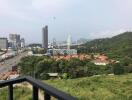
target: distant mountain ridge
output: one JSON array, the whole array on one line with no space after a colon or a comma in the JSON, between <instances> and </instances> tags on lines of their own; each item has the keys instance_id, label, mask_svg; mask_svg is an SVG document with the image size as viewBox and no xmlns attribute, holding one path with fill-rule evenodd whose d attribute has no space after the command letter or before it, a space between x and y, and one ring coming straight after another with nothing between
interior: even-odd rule
<instances>
[{"instance_id":1,"label":"distant mountain ridge","mask_svg":"<svg viewBox=\"0 0 132 100\"><path fill-rule=\"evenodd\" d=\"M99 52L97 53L105 53L114 55L118 56L122 55L120 56L128 56L132 57L132 32L126 32L121 34L120 34L111 38L96 39L86 43L87 44L82 45L85 47L82 49L82 52L81 50L81 48L79 49L81 52L89 53L95 52L95 53Z\"/></svg>"}]
</instances>

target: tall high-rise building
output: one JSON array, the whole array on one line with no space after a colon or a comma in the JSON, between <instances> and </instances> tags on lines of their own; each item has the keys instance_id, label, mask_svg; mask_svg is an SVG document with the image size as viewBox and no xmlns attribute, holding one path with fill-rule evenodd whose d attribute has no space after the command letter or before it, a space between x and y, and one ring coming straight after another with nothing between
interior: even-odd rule
<instances>
[{"instance_id":1,"label":"tall high-rise building","mask_svg":"<svg viewBox=\"0 0 132 100\"><path fill-rule=\"evenodd\" d=\"M15 48L13 49L20 48L21 47L21 43L20 36L19 34L9 34L9 40L11 44L11 48Z\"/></svg>"},{"instance_id":2,"label":"tall high-rise building","mask_svg":"<svg viewBox=\"0 0 132 100\"><path fill-rule=\"evenodd\" d=\"M9 37L10 41L20 42L20 35L18 34L9 34Z\"/></svg>"},{"instance_id":3,"label":"tall high-rise building","mask_svg":"<svg viewBox=\"0 0 132 100\"><path fill-rule=\"evenodd\" d=\"M42 30L42 47L46 49L48 49L48 26L46 25Z\"/></svg>"},{"instance_id":4,"label":"tall high-rise building","mask_svg":"<svg viewBox=\"0 0 132 100\"><path fill-rule=\"evenodd\" d=\"M4 50L8 49L8 42L7 38L0 38L0 49Z\"/></svg>"}]
</instances>

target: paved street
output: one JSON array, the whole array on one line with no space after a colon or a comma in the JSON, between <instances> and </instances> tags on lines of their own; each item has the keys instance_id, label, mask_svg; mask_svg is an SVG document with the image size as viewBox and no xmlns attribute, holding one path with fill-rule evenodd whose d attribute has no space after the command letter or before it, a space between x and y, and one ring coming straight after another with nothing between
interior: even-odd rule
<instances>
[{"instance_id":1,"label":"paved street","mask_svg":"<svg viewBox=\"0 0 132 100\"><path fill-rule=\"evenodd\" d=\"M12 67L13 66L17 65L20 61L21 58L27 55L27 52L24 52L10 59L6 60L5 61L5 62L0 63L0 73L4 73L10 70Z\"/></svg>"}]
</instances>

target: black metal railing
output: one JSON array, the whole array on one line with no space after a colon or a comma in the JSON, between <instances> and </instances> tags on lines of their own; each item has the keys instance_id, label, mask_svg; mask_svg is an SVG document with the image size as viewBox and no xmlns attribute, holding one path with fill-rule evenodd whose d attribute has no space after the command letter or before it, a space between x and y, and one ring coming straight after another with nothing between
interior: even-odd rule
<instances>
[{"instance_id":1,"label":"black metal railing","mask_svg":"<svg viewBox=\"0 0 132 100\"><path fill-rule=\"evenodd\" d=\"M22 77L10 80L0 82L0 88L2 88L8 86L8 100L13 100L13 84L21 83L23 82L27 82L31 84L33 89L32 94L32 100L36 100L40 99L38 97L39 89L43 90L44 92L44 100L51 100L51 96L57 98L59 100L77 100L77 98L73 97L70 95L66 93L56 89L57 88L54 88L38 80L34 79L33 78L28 76L23 76L25 77Z\"/></svg>"}]
</instances>

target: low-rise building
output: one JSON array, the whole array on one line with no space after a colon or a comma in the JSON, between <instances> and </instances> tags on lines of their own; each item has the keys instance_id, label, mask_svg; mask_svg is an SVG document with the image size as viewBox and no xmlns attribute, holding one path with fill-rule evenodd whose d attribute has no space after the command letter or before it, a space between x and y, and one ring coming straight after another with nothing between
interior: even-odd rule
<instances>
[{"instance_id":1,"label":"low-rise building","mask_svg":"<svg viewBox=\"0 0 132 100\"><path fill-rule=\"evenodd\" d=\"M94 55L95 60L96 59L100 59L101 61L110 59L104 54L100 54L102 55L98 54L98 55Z\"/></svg>"},{"instance_id":2,"label":"low-rise building","mask_svg":"<svg viewBox=\"0 0 132 100\"><path fill-rule=\"evenodd\" d=\"M60 75L57 73L46 73L51 77L58 77Z\"/></svg>"},{"instance_id":3,"label":"low-rise building","mask_svg":"<svg viewBox=\"0 0 132 100\"><path fill-rule=\"evenodd\" d=\"M49 53L53 56L58 55L73 55L77 54L77 50L73 49L49 49L48 52Z\"/></svg>"},{"instance_id":4,"label":"low-rise building","mask_svg":"<svg viewBox=\"0 0 132 100\"><path fill-rule=\"evenodd\" d=\"M110 61L104 60L100 60L99 59L91 61L96 65L101 65L105 66L110 63L108 62Z\"/></svg>"},{"instance_id":5,"label":"low-rise building","mask_svg":"<svg viewBox=\"0 0 132 100\"><path fill-rule=\"evenodd\" d=\"M33 52L32 51L28 51L28 55L31 56L33 55Z\"/></svg>"}]
</instances>

